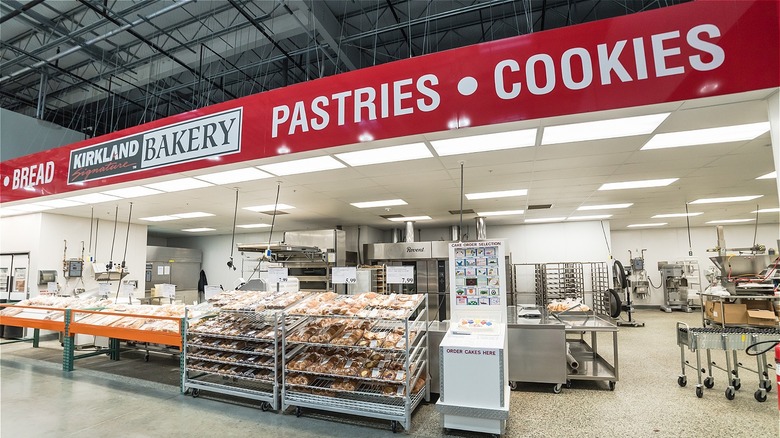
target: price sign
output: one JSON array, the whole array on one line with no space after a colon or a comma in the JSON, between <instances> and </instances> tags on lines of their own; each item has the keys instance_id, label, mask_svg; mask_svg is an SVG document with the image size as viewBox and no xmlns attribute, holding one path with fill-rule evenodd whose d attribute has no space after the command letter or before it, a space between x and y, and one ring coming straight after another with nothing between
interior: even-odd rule
<instances>
[{"instance_id":1,"label":"price sign","mask_svg":"<svg viewBox=\"0 0 780 438\"><path fill-rule=\"evenodd\" d=\"M357 271L356 267L332 267L332 283L337 284L357 284Z\"/></svg>"},{"instance_id":2,"label":"price sign","mask_svg":"<svg viewBox=\"0 0 780 438\"><path fill-rule=\"evenodd\" d=\"M106 296L110 295L111 289L111 285L108 283L100 283L99 286L99 294L102 296Z\"/></svg>"},{"instance_id":3,"label":"price sign","mask_svg":"<svg viewBox=\"0 0 780 438\"><path fill-rule=\"evenodd\" d=\"M162 286L162 295L167 298L174 299L175 299L176 295L176 286L173 284L160 284L162 285L158 285L158 287Z\"/></svg>"},{"instance_id":4,"label":"price sign","mask_svg":"<svg viewBox=\"0 0 780 438\"><path fill-rule=\"evenodd\" d=\"M131 284L122 284L120 287L120 293L127 296L131 299L133 298L134 294L134 286Z\"/></svg>"},{"instance_id":5,"label":"price sign","mask_svg":"<svg viewBox=\"0 0 780 438\"><path fill-rule=\"evenodd\" d=\"M268 267L268 280L270 284L274 284L288 281L288 268Z\"/></svg>"},{"instance_id":6,"label":"price sign","mask_svg":"<svg viewBox=\"0 0 780 438\"><path fill-rule=\"evenodd\" d=\"M47 282L47 289L48 293L55 294L56 294L57 290L57 283L55 282Z\"/></svg>"},{"instance_id":7,"label":"price sign","mask_svg":"<svg viewBox=\"0 0 780 438\"><path fill-rule=\"evenodd\" d=\"M387 272L387 284L415 284L414 266L389 266L386 268Z\"/></svg>"}]
</instances>

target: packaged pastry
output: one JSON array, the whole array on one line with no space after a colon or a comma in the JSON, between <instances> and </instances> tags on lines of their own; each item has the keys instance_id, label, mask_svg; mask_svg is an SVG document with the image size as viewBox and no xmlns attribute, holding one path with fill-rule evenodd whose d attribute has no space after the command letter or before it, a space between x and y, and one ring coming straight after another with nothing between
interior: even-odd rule
<instances>
[{"instance_id":1,"label":"packaged pastry","mask_svg":"<svg viewBox=\"0 0 780 438\"><path fill-rule=\"evenodd\" d=\"M343 379L338 379L332 383L331 388L344 391L355 391L357 388L358 384L359 383L353 380Z\"/></svg>"}]
</instances>

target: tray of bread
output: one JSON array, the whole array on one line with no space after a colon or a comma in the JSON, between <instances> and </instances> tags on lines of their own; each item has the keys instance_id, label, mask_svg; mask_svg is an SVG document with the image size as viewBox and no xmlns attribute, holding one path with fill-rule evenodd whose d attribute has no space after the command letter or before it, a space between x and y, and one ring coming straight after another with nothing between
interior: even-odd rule
<instances>
[{"instance_id":1,"label":"tray of bread","mask_svg":"<svg viewBox=\"0 0 780 438\"><path fill-rule=\"evenodd\" d=\"M331 292L327 292L314 295L294 306L288 312L292 314L329 316L333 315L338 316L379 319L406 319L417 308L424 298L422 294L407 295L403 294L393 294L385 295L369 292L356 295L341 295Z\"/></svg>"},{"instance_id":2,"label":"tray of bread","mask_svg":"<svg viewBox=\"0 0 780 438\"><path fill-rule=\"evenodd\" d=\"M199 360L188 361L187 365L189 369L207 372L244 380L261 381L269 382L273 380L274 374L273 370L243 366L239 364L228 364Z\"/></svg>"},{"instance_id":3,"label":"tray of bread","mask_svg":"<svg viewBox=\"0 0 780 438\"><path fill-rule=\"evenodd\" d=\"M288 361L286 365L288 370L304 374L313 374L386 383L391 382L404 382L406 378L406 370L405 355L394 353L384 353L359 350L335 349L327 349L315 347L310 347L299 352ZM409 368L412 375L417 367L415 363L410 363Z\"/></svg>"},{"instance_id":4,"label":"tray of bread","mask_svg":"<svg viewBox=\"0 0 780 438\"><path fill-rule=\"evenodd\" d=\"M566 299L564 300L554 300L550 302L547 306L547 311L554 313L564 312L571 313L581 313L591 311L590 307L584 304L578 299Z\"/></svg>"},{"instance_id":5,"label":"tray of bread","mask_svg":"<svg viewBox=\"0 0 780 438\"><path fill-rule=\"evenodd\" d=\"M406 386L401 384L370 382L364 382L334 377L328 377L291 373L286 376L285 384L294 391L308 393L321 396L334 397L355 395L389 397L406 397ZM425 388L425 379L421 376L413 383L411 394L417 394Z\"/></svg>"},{"instance_id":6,"label":"tray of bread","mask_svg":"<svg viewBox=\"0 0 780 438\"><path fill-rule=\"evenodd\" d=\"M286 342L291 343L302 343L333 346L359 347L369 349L378 349L401 350L406 348L405 328L401 325L379 320L375 321L341 318L317 318L309 321L287 335ZM418 330L409 330L409 345L417 338Z\"/></svg>"}]
</instances>

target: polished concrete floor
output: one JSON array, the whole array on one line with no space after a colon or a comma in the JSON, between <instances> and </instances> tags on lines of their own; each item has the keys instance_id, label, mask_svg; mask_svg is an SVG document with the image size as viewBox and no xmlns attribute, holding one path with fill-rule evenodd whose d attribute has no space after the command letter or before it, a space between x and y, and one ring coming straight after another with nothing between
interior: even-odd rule
<instances>
[{"instance_id":1,"label":"polished concrete floor","mask_svg":"<svg viewBox=\"0 0 780 438\"><path fill-rule=\"evenodd\" d=\"M391 437L387 422L306 411L299 419L291 411L281 414L262 411L252 404L203 396L195 399L178 392L178 360L170 355L153 354L147 363L137 351L124 354L118 363L101 356L77 361L75 372L61 372L61 350L57 341L50 341L33 350L29 344L11 344L0 346L0 437L157 437L200 436L323 437ZM698 314L667 314L654 310L641 310L636 317L647 324L642 328L620 328L619 382L613 392L603 382L576 382L560 394L553 394L549 385L524 384L513 393L506 437L717 437L721 436L768 437L778 436L779 419L776 386L765 403L759 403L752 397L758 383L755 375L743 371L741 389L731 402L724 397L725 373L715 371L716 385L699 400L694 393L695 375L689 376L689 385L683 389L677 385L677 377L680 372L679 350L675 342L674 322L683 320L693 326L702 323ZM442 430L441 420L433 405L422 405L415 412L411 430L403 433L411 436L428 437L448 436L474 437L480 434ZM611 348L609 337L601 337L598 342L605 352ZM754 360L743 357L744 365L755 364Z\"/></svg>"}]
</instances>

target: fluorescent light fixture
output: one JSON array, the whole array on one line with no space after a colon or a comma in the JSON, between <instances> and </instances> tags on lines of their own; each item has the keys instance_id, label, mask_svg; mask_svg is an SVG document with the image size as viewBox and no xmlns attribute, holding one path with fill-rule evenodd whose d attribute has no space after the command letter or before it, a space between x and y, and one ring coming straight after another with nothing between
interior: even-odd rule
<instances>
[{"instance_id":1,"label":"fluorescent light fixture","mask_svg":"<svg viewBox=\"0 0 780 438\"><path fill-rule=\"evenodd\" d=\"M657 114L597 121L545 127L541 144L546 145L623 137L650 134L668 117L670 113Z\"/></svg>"},{"instance_id":2,"label":"fluorescent light fixture","mask_svg":"<svg viewBox=\"0 0 780 438\"><path fill-rule=\"evenodd\" d=\"M184 229L181 231L190 232L200 232L215 231L215 229L213 228L193 228L189 229Z\"/></svg>"},{"instance_id":3,"label":"fluorescent light fixture","mask_svg":"<svg viewBox=\"0 0 780 438\"><path fill-rule=\"evenodd\" d=\"M161 191L142 186L138 186L134 187L131 187L101 192L110 196L115 196L121 198L133 198L137 197L154 195L162 193Z\"/></svg>"},{"instance_id":4,"label":"fluorescent light fixture","mask_svg":"<svg viewBox=\"0 0 780 438\"><path fill-rule=\"evenodd\" d=\"M268 178L273 176L254 167L246 168L221 172L213 173L197 176L194 178L214 184L220 185L225 184L229 184Z\"/></svg>"},{"instance_id":5,"label":"fluorescent light fixture","mask_svg":"<svg viewBox=\"0 0 780 438\"><path fill-rule=\"evenodd\" d=\"M272 225L267 224L258 223L254 224L250 224L236 225L236 227L247 229L258 228L267 228L271 226Z\"/></svg>"},{"instance_id":6,"label":"fluorescent light fixture","mask_svg":"<svg viewBox=\"0 0 780 438\"><path fill-rule=\"evenodd\" d=\"M257 206L243 207L243 209L255 212L273 212L275 208L277 211L294 209L295 207L290 205L284 204L279 204L275 206L274 204L270 204L266 205L261 205Z\"/></svg>"},{"instance_id":7,"label":"fluorescent light fixture","mask_svg":"<svg viewBox=\"0 0 780 438\"><path fill-rule=\"evenodd\" d=\"M755 179L776 179L777 177L777 171L774 171L758 177Z\"/></svg>"},{"instance_id":8,"label":"fluorescent light fixture","mask_svg":"<svg viewBox=\"0 0 780 438\"><path fill-rule=\"evenodd\" d=\"M168 221L180 219L179 217L168 215L162 215L164 216L147 217L143 218L139 218L139 220L149 221L154 222Z\"/></svg>"},{"instance_id":9,"label":"fluorescent light fixture","mask_svg":"<svg viewBox=\"0 0 780 438\"><path fill-rule=\"evenodd\" d=\"M212 186L210 183L200 180L192 178L183 178L181 179L173 180L145 185L146 187L165 192L172 192L195 189Z\"/></svg>"},{"instance_id":10,"label":"fluorescent light fixture","mask_svg":"<svg viewBox=\"0 0 780 438\"><path fill-rule=\"evenodd\" d=\"M83 203L76 202L64 199L53 199L55 200L41 201L35 204L51 208L64 208L77 206L84 205Z\"/></svg>"},{"instance_id":11,"label":"fluorescent light fixture","mask_svg":"<svg viewBox=\"0 0 780 438\"><path fill-rule=\"evenodd\" d=\"M752 200L764 196L762 195L748 195L746 196L725 197L717 198L704 198L698 199L688 203L691 204L701 204L716 203L739 202Z\"/></svg>"},{"instance_id":12,"label":"fluorescent light fixture","mask_svg":"<svg viewBox=\"0 0 780 438\"><path fill-rule=\"evenodd\" d=\"M489 192L475 193L465 194L465 197L469 200L489 199L496 198L512 197L523 196L527 196L527 189L520 189L516 190L512 190L500 191Z\"/></svg>"},{"instance_id":13,"label":"fluorescent light fixture","mask_svg":"<svg viewBox=\"0 0 780 438\"><path fill-rule=\"evenodd\" d=\"M736 223L741 223L754 221L755 219L752 218L748 219L737 219L715 220L706 222L706 224L715 224Z\"/></svg>"},{"instance_id":14,"label":"fluorescent light fixture","mask_svg":"<svg viewBox=\"0 0 780 438\"><path fill-rule=\"evenodd\" d=\"M596 215L576 216L572 216L567 218L566 220L569 221L573 221L594 220L598 220L607 219L613 216L610 214L606 214L604 215Z\"/></svg>"},{"instance_id":15,"label":"fluorescent light fixture","mask_svg":"<svg viewBox=\"0 0 780 438\"><path fill-rule=\"evenodd\" d=\"M611 183L605 183L597 190L618 190L623 189L646 188L667 186L678 180L680 178L669 178L665 179L646 180Z\"/></svg>"},{"instance_id":16,"label":"fluorescent light fixture","mask_svg":"<svg viewBox=\"0 0 780 438\"><path fill-rule=\"evenodd\" d=\"M416 221L425 220L429 220L433 219L429 216L412 216L408 217L398 217L388 218L388 220L396 222Z\"/></svg>"},{"instance_id":17,"label":"fluorescent light fixture","mask_svg":"<svg viewBox=\"0 0 780 438\"><path fill-rule=\"evenodd\" d=\"M688 213L678 213L662 214L658 214L651 217L653 218L669 218L688 217L697 216L703 214L703 212L690 212Z\"/></svg>"},{"instance_id":18,"label":"fluorescent light fixture","mask_svg":"<svg viewBox=\"0 0 780 438\"><path fill-rule=\"evenodd\" d=\"M524 210L506 210L504 211L499 211L481 212L477 212L477 215L483 217L497 216L514 215L520 215L524 214Z\"/></svg>"},{"instance_id":19,"label":"fluorescent light fixture","mask_svg":"<svg viewBox=\"0 0 780 438\"><path fill-rule=\"evenodd\" d=\"M527 223L535 223L554 222L561 222L565 220L567 218L563 217L551 217L549 218L537 218L525 219L524 222Z\"/></svg>"},{"instance_id":20,"label":"fluorescent light fixture","mask_svg":"<svg viewBox=\"0 0 780 438\"><path fill-rule=\"evenodd\" d=\"M38 212L52 209L53 207L49 207L39 204L25 204L21 205L17 205L12 208L21 212L30 213Z\"/></svg>"},{"instance_id":21,"label":"fluorescent light fixture","mask_svg":"<svg viewBox=\"0 0 780 438\"><path fill-rule=\"evenodd\" d=\"M761 209L750 212L752 213L775 213L780 212L780 208L768 208L766 209Z\"/></svg>"},{"instance_id":22,"label":"fluorescent light fixture","mask_svg":"<svg viewBox=\"0 0 780 438\"><path fill-rule=\"evenodd\" d=\"M703 129L656 134L640 149L645 150L702 145L751 140L768 131L770 127L769 122L761 122L748 124Z\"/></svg>"},{"instance_id":23,"label":"fluorescent light fixture","mask_svg":"<svg viewBox=\"0 0 780 438\"><path fill-rule=\"evenodd\" d=\"M114 196L107 195L102 193L92 193L94 194L83 195L66 198L64 200L75 202L87 204L101 203L102 202L117 201L121 199Z\"/></svg>"},{"instance_id":24,"label":"fluorescent light fixture","mask_svg":"<svg viewBox=\"0 0 780 438\"><path fill-rule=\"evenodd\" d=\"M359 166L384 163L403 161L433 157L433 155L423 142L411 144L350 152L335 154L336 157L351 166Z\"/></svg>"},{"instance_id":25,"label":"fluorescent light fixture","mask_svg":"<svg viewBox=\"0 0 780 438\"><path fill-rule=\"evenodd\" d=\"M633 203L624 203L620 204L609 204L599 205L581 206L576 209L582 211L598 210L615 209L620 209L627 208L633 205Z\"/></svg>"},{"instance_id":26,"label":"fluorescent light fixture","mask_svg":"<svg viewBox=\"0 0 780 438\"><path fill-rule=\"evenodd\" d=\"M347 167L344 164L329 156L316 157L289 161L278 163L256 166L262 170L277 176L282 176L298 174L335 169Z\"/></svg>"},{"instance_id":27,"label":"fluorescent light fixture","mask_svg":"<svg viewBox=\"0 0 780 438\"><path fill-rule=\"evenodd\" d=\"M384 207L392 206L407 205L407 202L401 199L391 199L389 200L372 201L351 203L352 206L359 208L363 208Z\"/></svg>"},{"instance_id":28,"label":"fluorescent light fixture","mask_svg":"<svg viewBox=\"0 0 780 438\"><path fill-rule=\"evenodd\" d=\"M641 223L639 224L631 224L626 227L631 228L635 228L654 227L658 227L667 225L669 223Z\"/></svg>"},{"instance_id":29,"label":"fluorescent light fixture","mask_svg":"<svg viewBox=\"0 0 780 438\"><path fill-rule=\"evenodd\" d=\"M214 214L202 212L192 212L188 213L182 213L169 215L177 218L186 219L193 218L206 217L215 216Z\"/></svg>"},{"instance_id":30,"label":"fluorescent light fixture","mask_svg":"<svg viewBox=\"0 0 780 438\"><path fill-rule=\"evenodd\" d=\"M535 146L537 128L530 129L496 133L431 141L431 144L439 156L446 156L471 153L501 150L524 147Z\"/></svg>"}]
</instances>

